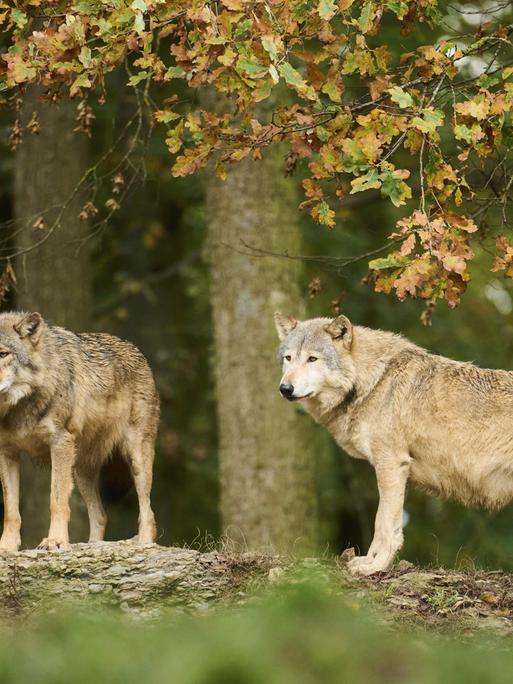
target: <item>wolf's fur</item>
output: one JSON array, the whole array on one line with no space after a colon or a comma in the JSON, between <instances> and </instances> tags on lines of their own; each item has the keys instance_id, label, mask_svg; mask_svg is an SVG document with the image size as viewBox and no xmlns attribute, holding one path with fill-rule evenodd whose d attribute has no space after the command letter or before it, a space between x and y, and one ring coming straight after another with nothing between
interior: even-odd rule
<instances>
[{"instance_id":1,"label":"wolf's fur","mask_svg":"<svg viewBox=\"0 0 513 684\"><path fill-rule=\"evenodd\" d=\"M352 571L366 575L385 570L391 565L403 541L402 524L405 490L408 479L431 493L457 500L465 504L495 508L502 507L513 498L513 371L481 369L469 363L462 363L432 354L396 334L352 325L346 317L314 319L300 322L277 313L274 317L281 342L279 354L283 369L282 386L293 386L294 390L287 398L298 399L315 420L327 428L341 447L351 456L369 461L375 467L379 496L374 538L367 555L353 559L350 565Z\"/></svg>"},{"instance_id":2,"label":"wolf's fur","mask_svg":"<svg viewBox=\"0 0 513 684\"><path fill-rule=\"evenodd\" d=\"M99 494L98 484L100 467L116 448L130 463L139 500L139 542L152 542L155 538L155 522L150 503L154 447L159 417L159 401L151 371L143 354L130 343L106 334L73 333L60 327L47 325L38 313L0 313L0 472L4 502L4 528L0 543L0 550L15 551L20 543L19 484L19 452L26 452L37 459L50 461L52 470L50 509L51 519L48 537L41 544L45 549L68 547L69 499L73 485L73 476L87 506L90 525L90 541L101 541L104 535L106 517Z\"/></svg>"}]
</instances>

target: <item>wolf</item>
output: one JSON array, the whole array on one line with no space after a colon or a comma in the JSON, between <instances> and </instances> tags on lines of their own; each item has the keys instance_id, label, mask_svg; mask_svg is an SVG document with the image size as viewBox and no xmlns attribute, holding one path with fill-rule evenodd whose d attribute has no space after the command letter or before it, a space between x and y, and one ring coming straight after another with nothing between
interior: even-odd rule
<instances>
[{"instance_id":1,"label":"wolf","mask_svg":"<svg viewBox=\"0 0 513 684\"><path fill-rule=\"evenodd\" d=\"M480 369L471 363L459 362L433 354L397 334L352 324L346 316L300 321L276 312L275 323L280 341L279 358L282 368L279 392L288 401L299 401L314 420L328 429L340 447L352 457L367 460L375 469L379 498L373 539L367 554L350 560L349 570L355 574L369 575L389 569L403 543L403 511L407 482L411 482L432 494L454 499L466 505L498 509L513 499L513 371Z\"/></svg>"},{"instance_id":2,"label":"wolf","mask_svg":"<svg viewBox=\"0 0 513 684\"><path fill-rule=\"evenodd\" d=\"M138 542L153 543L156 535L155 519L150 502L154 448L159 419L159 400L152 373L144 356L134 345L111 335L100 333L74 333L63 328L47 324L39 313L9 312L0 314L0 473L4 505L4 527L0 542L0 551L13 552L20 547L19 476L20 453L24 452L41 462L49 462L51 466L50 525L48 534L39 547L52 550L69 548L68 528L70 513L69 501L74 479L87 507L90 529L89 542L103 541L107 519L99 493L99 476L101 467L115 449L127 459L131 468L139 503Z\"/></svg>"}]
</instances>

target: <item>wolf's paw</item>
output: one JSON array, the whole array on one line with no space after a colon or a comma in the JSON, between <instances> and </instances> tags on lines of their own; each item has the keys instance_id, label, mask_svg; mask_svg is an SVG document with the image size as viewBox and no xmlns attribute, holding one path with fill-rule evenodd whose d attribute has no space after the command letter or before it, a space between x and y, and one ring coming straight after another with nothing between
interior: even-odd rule
<instances>
[{"instance_id":1,"label":"wolf's paw","mask_svg":"<svg viewBox=\"0 0 513 684\"><path fill-rule=\"evenodd\" d=\"M138 534L128 540L133 543L139 545L146 545L155 543L155 537L153 533L147 534Z\"/></svg>"},{"instance_id":2,"label":"wolf's paw","mask_svg":"<svg viewBox=\"0 0 513 684\"><path fill-rule=\"evenodd\" d=\"M16 539L6 539L0 538L0 556L4 556L9 555L15 553L19 550L20 545L20 541Z\"/></svg>"},{"instance_id":3,"label":"wolf's paw","mask_svg":"<svg viewBox=\"0 0 513 684\"><path fill-rule=\"evenodd\" d=\"M353 558L347 565L349 572L353 575L369 576L381 572L385 572L390 567L390 561L379 556L380 555L373 556L361 556Z\"/></svg>"},{"instance_id":4,"label":"wolf's paw","mask_svg":"<svg viewBox=\"0 0 513 684\"><path fill-rule=\"evenodd\" d=\"M148 524L139 528L138 534L130 539L133 543L140 544L151 544L155 543L156 537L156 528L154 524Z\"/></svg>"},{"instance_id":5,"label":"wolf's paw","mask_svg":"<svg viewBox=\"0 0 513 684\"><path fill-rule=\"evenodd\" d=\"M63 551L70 550L71 546L69 540L62 538L58 538L48 537L43 539L37 548L39 549L53 551Z\"/></svg>"}]
</instances>

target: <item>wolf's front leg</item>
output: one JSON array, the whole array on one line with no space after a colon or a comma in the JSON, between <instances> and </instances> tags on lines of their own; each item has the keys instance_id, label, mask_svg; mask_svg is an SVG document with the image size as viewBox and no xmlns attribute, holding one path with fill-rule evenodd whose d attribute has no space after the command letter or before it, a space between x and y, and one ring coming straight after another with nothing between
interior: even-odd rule
<instances>
[{"instance_id":1,"label":"wolf's front leg","mask_svg":"<svg viewBox=\"0 0 513 684\"><path fill-rule=\"evenodd\" d=\"M16 552L20 546L21 540L20 536L21 520L19 509L19 488L20 476L19 459L18 455L9 452L5 452L0 455L0 477L2 486L4 507L4 522L3 531L0 541L0 552Z\"/></svg>"},{"instance_id":2,"label":"wolf's front leg","mask_svg":"<svg viewBox=\"0 0 513 684\"><path fill-rule=\"evenodd\" d=\"M70 548L68 526L69 528L70 508L69 501L73 487L73 469L75 458L75 441L73 435L67 431L56 436L51 446L51 470L50 517L50 526L48 537L42 540L38 548L50 550L65 549Z\"/></svg>"},{"instance_id":3,"label":"wolf's front leg","mask_svg":"<svg viewBox=\"0 0 513 684\"><path fill-rule=\"evenodd\" d=\"M400 458L383 458L375 465L379 494L379 503L375 523L374 537L367 555L355 558L347 564L350 571L355 574L369 575L389 569L402 545L403 541L403 534L402 530L404 501L406 485L409 473L411 459L408 454Z\"/></svg>"}]
</instances>

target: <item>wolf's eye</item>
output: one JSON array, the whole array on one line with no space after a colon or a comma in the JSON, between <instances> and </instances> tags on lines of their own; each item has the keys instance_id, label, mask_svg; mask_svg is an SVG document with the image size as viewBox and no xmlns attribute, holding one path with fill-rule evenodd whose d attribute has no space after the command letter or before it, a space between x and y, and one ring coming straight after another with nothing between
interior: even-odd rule
<instances>
[{"instance_id":1,"label":"wolf's eye","mask_svg":"<svg viewBox=\"0 0 513 684\"><path fill-rule=\"evenodd\" d=\"M0 351L0 358L4 358L8 356L10 353L11 352L4 351Z\"/></svg>"},{"instance_id":2,"label":"wolf's eye","mask_svg":"<svg viewBox=\"0 0 513 684\"><path fill-rule=\"evenodd\" d=\"M309 356L307 360L310 363L312 363L318 360L318 358L314 356Z\"/></svg>"},{"instance_id":3,"label":"wolf's eye","mask_svg":"<svg viewBox=\"0 0 513 684\"><path fill-rule=\"evenodd\" d=\"M287 355L284 357L286 361L290 362L291 360L291 356L289 355Z\"/></svg>"}]
</instances>

